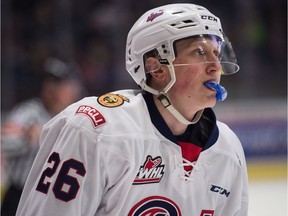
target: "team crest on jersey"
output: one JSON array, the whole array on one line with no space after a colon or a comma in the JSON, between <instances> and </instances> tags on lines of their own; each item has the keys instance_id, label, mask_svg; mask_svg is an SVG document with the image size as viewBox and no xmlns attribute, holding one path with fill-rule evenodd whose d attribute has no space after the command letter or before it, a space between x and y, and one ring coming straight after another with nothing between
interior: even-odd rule
<instances>
[{"instance_id":1,"label":"team crest on jersey","mask_svg":"<svg viewBox=\"0 0 288 216\"><path fill-rule=\"evenodd\" d=\"M213 216L214 214L214 210L203 210L202 209L201 214L200 216Z\"/></svg>"},{"instance_id":2,"label":"team crest on jersey","mask_svg":"<svg viewBox=\"0 0 288 216\"><path fill-rule=\"evenodd\" d=\"M75 114L83 114L89 117L89 118L92 122L95 128L106 123L106 121L102 114L96 109L90 106L86 105L81 105L77 110Z\"/></svg>"},{"instance_id":3,"label":"team crest on jersey","mask_svg":"<svg viewBox=\"0 0 288 216\"><path fill-rule=\"evenodd\" d=\"M159 183L164 174L164 169L165 165L162 165L162 158L159 156L154 158L153 159L151 155L148 155L143 165L144 166L141 166L136 177L133 182L134 185L141 184L155 183Z\"/></svg>"},{"instance_id":4,"label":"team crest on jersey","mask_svg":"<svg viewBox=\"0 0 288 216\"><path fill-rule=\"evenodd\" d=\"M105 94L99 97L98 98L97 100L100 105L107 107L116 107L120 106L125 102L123 101L130 102L128 98L120 94L116 94L110 93L109 94Z\"/></svg>"},{"instance_id":5,"label":"team crest on jersey","mask_svg":"<svg viewBox=\"0 0 288 216\"><path fill-rule=\"evenodd\" d=\"M128 216L154 216L158 215L173 216L180 216L182 215L180 209L177 204L173 201L165 197L159 196L150 196L140 201L136 204L133 207L130 211L129 210Z\"/></svg>"}]
</instances>

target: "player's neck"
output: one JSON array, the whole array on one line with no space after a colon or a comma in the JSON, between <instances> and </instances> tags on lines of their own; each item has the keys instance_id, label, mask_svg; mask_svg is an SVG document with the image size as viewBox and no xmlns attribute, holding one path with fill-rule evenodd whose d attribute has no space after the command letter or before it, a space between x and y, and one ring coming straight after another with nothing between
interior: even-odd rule
<instances>
[{"instance_id":1,"label":"player's neck","mask_svg":"<svg viewBox=\"0 0 288 216\"><path fill-rule=\"evenodd\" d=\"M182 123L173 116L161 103L154 95L153 97L154 101L157 108L164 120L174 135L180 135L182 134L186 131L187 127L188 126Z\"/></svg>"}]
</instances>

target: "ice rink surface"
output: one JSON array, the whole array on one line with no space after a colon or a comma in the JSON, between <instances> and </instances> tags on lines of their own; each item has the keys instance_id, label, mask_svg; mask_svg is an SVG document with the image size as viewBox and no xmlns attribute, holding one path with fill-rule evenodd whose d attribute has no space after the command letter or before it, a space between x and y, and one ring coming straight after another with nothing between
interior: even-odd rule
<instances>
[{"instance_id":1,"label":"ice rink surface","mask_svg":"<svg viewBox=\"0 0 288 216\"><path fill-rule=\"evenodd\" d=\"M256 180L250 181L250 195L249 212L249 216L287 216L287 207L288 203L287 198L287 181L284 179L277 179L273 180Z\"/></svg>"},{"instance_id":2,"label":"ice rink surface","mask_svg":"<svg viewBox=\"0 0 288 216\"><path fill-rule=\"evenodd\" d=\"M250 194L249 211L249 216L288 216L287 207L288 203L287 196L287 165L285 162L277 163L269 161L266 161L262 163L256 163L258 164L248 162L249 187Z\"/></svg>"}]
</instances>

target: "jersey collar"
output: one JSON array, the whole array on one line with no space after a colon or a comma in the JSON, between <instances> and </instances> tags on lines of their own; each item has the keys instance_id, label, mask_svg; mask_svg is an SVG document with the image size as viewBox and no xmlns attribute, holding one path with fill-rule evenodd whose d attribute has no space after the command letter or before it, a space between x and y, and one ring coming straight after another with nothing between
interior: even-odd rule
<instances>
[{"instance_id":1,"label":"jersey collar","mask_svg":"<svg viewBox=\"0 0 288 216\"><path fill-rule=\"evenodd\" d=\"M179 142L177 140L170 129L164 120L157 108L154 102L152 94L146 92L142 94L144 95L143 96L147 105L151 120L153 124L162 135L172 142L176 144ZM209 117L213 122L210 135L203 149L204 150L205 150L212 146L217 140L219 135L219 131L216 122L216 117L212 109L210 108L206 108L203 113L203 115L209 116Z\"/></svg>"}]
</instances>

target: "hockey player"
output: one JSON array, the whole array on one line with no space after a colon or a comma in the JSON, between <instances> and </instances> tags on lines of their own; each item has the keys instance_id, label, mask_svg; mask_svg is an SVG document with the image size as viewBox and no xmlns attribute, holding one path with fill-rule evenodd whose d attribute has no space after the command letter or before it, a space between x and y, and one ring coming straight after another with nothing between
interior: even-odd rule
<instances>
[{"instance_id":1,"label":"hockey player","mask_svg":"<svg viewBox=\"0 0 288 216\"><path fill-rule=\"evenodd\" d=\"M72 65L54 57L50 57L43 63L43 69L38 71L41 75L40 88L39 95L16 104L6 118L1 131L1 152L5 159L4 168L8 175L7 184L8 188L1 205L1 216L15 216L19 200L27 177L39 147L39 138L43 125L49 121L53 117L65 108L79 99L81 95L81 85L72 72L72 70L75 70Z\"/></svg>"},{"instance_id":2,"label":"hockey player","mask_svg":"<svg viewBox=\"0 0 288 216\"><path fill-rule=\"evenodd\" d=\"M224 123L218 122L212 109L216 102L226 99L227 91L219 84L221 74L232 74L239 70L231 44L225 36L218 18L203 7L192 4L172 4L150 10L140 17L128 33L126 52L126 66L129 73L142 90L124 90L113 92L97 97L88 97L70 106L45 125L41 138L41 146L26 184L18 210L17 215L53 215L90 216L94 215L133 216L139 215L202 216L246 216L248 208L248 197L246 165L242 147L236 135Z\"/></svg>"}]
</instances>

